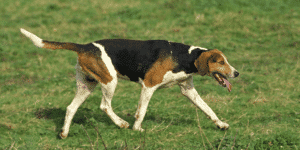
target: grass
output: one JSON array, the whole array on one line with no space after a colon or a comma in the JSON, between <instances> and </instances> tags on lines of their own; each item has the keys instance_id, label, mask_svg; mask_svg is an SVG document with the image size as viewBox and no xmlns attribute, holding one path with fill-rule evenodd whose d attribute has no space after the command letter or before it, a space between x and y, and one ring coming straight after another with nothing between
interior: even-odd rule
<instances>
[{"instance_id":1,"label":"grass","mask_svg":"<svg viewBox=\"0 0 300 150\"><path fill-rule=\"evenodd\" d=\"M216 0L190 0L186 1L176 0L147 0L143 1L125 0L102 1L96 0L85 1L81 0L72 1L64 0L45 0L41 1L33 0L13 0L7 1L1 0L0 13L1 40L0 51L0 149L104 149L100 135L108 149L294 149L300 149L300 93L299 85L300 61L300 18L299 1L294 0L260 1L230 0L226 1ZM200 95L214 111L220 119L230 124L230 129L226 131L219 130L199 109L197 114L196 109L181 93L177 86L156 91L150 103L142 125L147 131L143 133L130 130L135 120L133 116L137 107L140 91L140 85L120 80L112 103L114 111L122 118L130 123L130 129L120 129L99 109L101 97L100 86L94 92L78 110L73 120L68 139L60 140L57 136L63 124L66 108L74 97L75 90L75 74L76 54L66 50L53 51L37 48L26 38L20 35L19 28L24 28L47 40L64 41L82 43L108 38L121 38L146 40L151 39L164 39L209 48L217 48L224 52L230 62L240 73L240 77L231 81L234 90L229 93L212 79L208 77L194 76L194 83Z\"/></svg>"}]
</instances>

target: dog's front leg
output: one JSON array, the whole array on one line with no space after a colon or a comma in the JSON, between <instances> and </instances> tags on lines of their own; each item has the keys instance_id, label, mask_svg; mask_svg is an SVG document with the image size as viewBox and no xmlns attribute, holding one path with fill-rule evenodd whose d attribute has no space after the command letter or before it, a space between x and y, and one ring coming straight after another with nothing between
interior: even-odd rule
<instances>
[{"instance_id":1,"label":"dog's front leg","mask_svg":"<svg viewBox=\"0 0 300 150\"><path fill-rule=\"evenodd\" d=\"M198 93L195 89L193 83L193 78L191 77L185 81L179 84L179 85L181 89L181 93L185 96L190 99L192 103L193 103L199 108L208 116L213 120L218 127L222 129L226 129L230 127L229 126L228 124L223 122L220 120L219 119L213 111L201 98Z\"/></svg>"},{"instance_id":2,"label":"dog's front leg","mask_svg":"<svg viewBox=\"0 0 300 150\"><path fill-rule=\"evenodd\" d=\"M153 94L156 89L157 88L151 87L153 88L149 88L143 85L142 89L138 106L137 110L135 114L136 121L135 122L133 128L133 130L137 130L143 132L144 130L143 128L142 130L141 124L143 120L146 113L147 108L150 100Z\"/></svg>"}]
</instances>

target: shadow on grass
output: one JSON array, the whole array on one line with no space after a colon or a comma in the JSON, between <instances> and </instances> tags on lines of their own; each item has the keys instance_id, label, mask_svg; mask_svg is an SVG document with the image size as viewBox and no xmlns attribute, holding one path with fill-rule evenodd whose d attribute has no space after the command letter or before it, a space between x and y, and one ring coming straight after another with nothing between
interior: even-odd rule
<instances>
[{"instance_id":1,"label":"shadow on grass","mask_svg":"<svg viewBox=\"0 0 300 150\"><path fill-rule=\"evenodd\" d=\"M39 119L51 120L55 123L56 127L56 132L60 132L62 127L63 127L64 122L66 113L66 110L61 108L38 108L34 113L35 117ZM96 112L93 111L93 110L85 108L79 108L76 113L72 121L72 124L80 124L84 125L89 124L88 120L83 116L85 116L88 118L93 118L98 122L104 123L107 125L109 125L114 124L108 116L100 110Z\"/></svg>"},{"instance_id":2,"label":"shadow on grass","mask_svg":"<svg viewBox=\"0 0 300 150\"><path fill-rule=\"evenodd\" d=\"M75 124L86 126L90 126L92 124L88 121L92 121L93 124L99 127L100 124L108 128L110 127L108 126L115 126L116 129L120 128L103 112L100 109L96 111L91 109L85 108L79 108L76 113L72 121L71 126ZM48 121L53 121L56 127L55 132L60 133L64 123L66 113L66 109L60 108L39 108L34 112L34 116L39 119L50 120ZM192 119L188 119L183 116L179 117L171 117L159 114L149 112L145 117L143 122L148 121L149 121L153 122L158 125L161 124L167 124L167 126L182 126L194 124L196 127L197 123L196 121ZM130 124L129 129L132 129L133 125L135 121L134 114L118 114L117 112L117 115L126 121ZM203 129L209 128L214 129L216 129L216 125L215 127L212 122L211 125L207 126L202 126ZM206 122L211 122L208 118ZM86 116L89 120L88 120L84 117Z\"/></svg>"}]
</instances>

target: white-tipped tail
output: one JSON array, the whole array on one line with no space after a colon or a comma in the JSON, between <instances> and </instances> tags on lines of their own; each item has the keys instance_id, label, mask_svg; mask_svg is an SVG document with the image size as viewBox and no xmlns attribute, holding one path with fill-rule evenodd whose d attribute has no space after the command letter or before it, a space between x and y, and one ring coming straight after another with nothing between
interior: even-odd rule
<instances>
[{"instance_id":1,"label":"white-tipped tail","mask_svg":"<svg viewBox=\"0 0 300 150\"><path fill-rule=\"evenodd\" d=\"M28 32L28 31L22 28L20 29L21 33L22 33L27 37L31 39L31 40L34 44L35 45L38 47L43 48L44 46L43 40L37 36L32 33Z\"/></svg>"}]
</instances>

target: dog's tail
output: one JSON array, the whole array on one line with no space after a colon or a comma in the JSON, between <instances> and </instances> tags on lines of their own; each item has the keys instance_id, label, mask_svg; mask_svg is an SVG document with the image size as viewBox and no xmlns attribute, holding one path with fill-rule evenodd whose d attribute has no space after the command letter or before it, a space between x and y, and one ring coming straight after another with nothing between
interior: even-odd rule
<instances>
[{"instance_id":1,"label":"dog's tail","mask_svg":"<svg viewBox=\"0 0 300 150\"><path fill-rule=\"evenodd\" d=\"M64 49L71 50L77 52L79 52L83 50L82 45L74 43L65 43L49 41L44 40L40 38L34 34L29 32L26 30L21 28L20 30L22 34L23 34L31 40L37 47L49 49L54 49L52 50L59 49Z\"/></svg>"}]
</instances>

